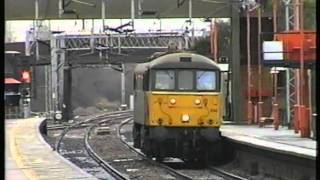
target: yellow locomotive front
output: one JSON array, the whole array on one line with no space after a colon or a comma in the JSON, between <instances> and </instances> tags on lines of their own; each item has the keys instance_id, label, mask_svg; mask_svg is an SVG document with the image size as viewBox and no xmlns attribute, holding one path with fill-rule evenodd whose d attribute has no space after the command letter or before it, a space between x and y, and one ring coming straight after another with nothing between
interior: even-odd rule
<instances>
[{"instance_id":1,"label":"yellow locomotive front","mask_svg":"<svg viewBox=\"0 0 320 180\"><path fill-rule=\"evenodd\" d=\"M145 123L149 126L154 127L158 126L173 127L206 127L219 128L221 121L221 93L203 93L199 92L193 93L181 92L183 93L175 92L176 93L168 92L164 92L154 91L147 94L148 98L149 120Z\"/></svg>"},{"instance_id":2,"label":"yellow locomotive front","mask_svg":"<svg viewBox=\"0 0 320 180\"><path fill-rule=\"evenodd\" d=\"M202 161L207 158L215 143L220 137L219 129L222 118L222 95L220 91L220 69L213 61L203 56L189 53L174 53L158 58L136 72L136 77L141 78L142 89L135 88L135 98L140 98L135 100L135 121L133 130L134 146L143 150L147 155L154 156L159 160L169 156L181 158L185 160L192 160L197 159ZM139 78L134 81L139 84Z\"/></svg>"}]
</instances>

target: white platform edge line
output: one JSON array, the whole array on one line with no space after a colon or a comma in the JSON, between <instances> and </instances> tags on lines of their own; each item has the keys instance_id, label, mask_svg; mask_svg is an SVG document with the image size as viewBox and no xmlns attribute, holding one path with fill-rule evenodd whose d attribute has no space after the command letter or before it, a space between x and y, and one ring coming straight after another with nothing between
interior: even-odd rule
<instances>
[{"instance_id":1,"label":"white platform edge line","mask_svg":"<svg viewBox=\"0 0 320 180\"><path fill-rule=\"evenodd\" d=\"M97 178L80 168L67 159L60 155L58 152L54 151L53 153L57 156L63 161L69 165L73 168L82 173L86 176L91 179L97 179ZM48 149L48 150L53 151L50 145L46 142L41 134L40 129L40 124L47 119L42 117L40 121L38 122L37 126L37 130L38 134L37 132L38 137L46 147L47 145Z\"/></svg>"}]
</instances>

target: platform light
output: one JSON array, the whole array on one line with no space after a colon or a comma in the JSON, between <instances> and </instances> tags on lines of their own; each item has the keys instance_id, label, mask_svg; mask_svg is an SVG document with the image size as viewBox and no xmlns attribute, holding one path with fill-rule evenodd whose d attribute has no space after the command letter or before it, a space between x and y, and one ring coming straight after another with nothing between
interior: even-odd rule
<instances>
[{"instance_id":1,"label":"platform light","mask_svg":"<svg viewBox=\"0 0 320 180\"><path fill-rule=\"evenodd\" d=\"M21 72L21 81L25 83L30 83L31 82L31 78L30 71L25 70Z\"/></svg>"}]
</instances>

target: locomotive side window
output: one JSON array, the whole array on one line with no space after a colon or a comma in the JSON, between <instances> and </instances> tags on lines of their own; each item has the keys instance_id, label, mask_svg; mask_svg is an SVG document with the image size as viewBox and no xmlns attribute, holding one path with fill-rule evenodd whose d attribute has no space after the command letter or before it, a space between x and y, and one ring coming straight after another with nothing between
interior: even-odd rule
<instances>
[{"instance_id":1,"label":"locomotive side window","mask_svg":"<svg viewBox=\"0 0 320 180\"><path fill-rule=\"evenodd\" d=\"M173 90L175 87L175 74L173 70L157 70L155 74L155 89L164 90Z\"/></svg>"},{"instance_id":2,"label":"locomotive side window","mask_svg":"<svg viewBox=\"0 0 320 180\"><path fill-rule=\"evenodd\" d=\"M181 90L192 90L193 88L193 83L194 85L193 80L194 80L193 71L184 70L182 71L178 71L178 89Z\"/></svg>"},{"instance_id":3,"label":"locomotive side window","mask_svg":"<svg viewBox=\"0 0 320 180\"><path fill-rule=\"evenodd\" d=\"M149 73L150 72L146 71L143 77L143 89L144 91L148 91L149 89Z\"/></svg>"},{"instance_id":4,"label":"locomotive side window","mask_svg":"<svg viewBox=\"0 0 320 180\"><path fill-rule=\"evenodd\" d=\"M196 78L197 84L196 86L197 90L216 90L217 87L216 72L212 71L197 71L196 74Z\"/></svg>"}]
</instances>

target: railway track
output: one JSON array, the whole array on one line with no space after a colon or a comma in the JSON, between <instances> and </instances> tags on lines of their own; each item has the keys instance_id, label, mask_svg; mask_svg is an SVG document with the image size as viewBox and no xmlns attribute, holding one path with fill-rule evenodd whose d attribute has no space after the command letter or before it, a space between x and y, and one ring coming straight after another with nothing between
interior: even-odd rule
<instances>
[{"instance_id":1,"label":"railway track","mask_svg":"<svg viewBox=\"0 0 320 180\"><path fill-rule=\"evenodd\" d=\"M120 138L121 142L125 144L130 150L138 154L149 163L153 165L158 166L167 170L173 175L183 179L189 180L193 180L194 179L190 176L183 174L176 170L170 167L163 164L157 162L147 157L141 152L136 149L123 139L121 137L121 132L120 134L121 128L122 126L127 123L133 120L133 118L130 118L125 121L124 121L118 126L117 131L118 138Z\"/></svg>"},{"instance_id":2,"label":"railway track","mask_svg":"<svg viewBox=\"0 0 320 180\"><path fill-rule=\"evenodd\" d=\"M208 167L210 171L211 171L217 174L225 179L236 180L248 180L248 179L234 174L230 173L219 168L217 167L211 166L209 167Z\"/></svg>"},{"instance_id":3,"label":"railway track","mask_svg":"<svg viewBox=\"0 0 320 180\"><path fill-rule=\"evenodd\" d=\"M94 149L89 143L93 130L101 126L111 126L117 124L121 124L118 122L125 119L130 121L132 118L132 113L128 112L116 112L112 113L108 113L86 119L82 121L65 126L51 128L55 130L64 128L61 134L57 140L55 146L56 151L65 156L72 161L75 162L80 158L82 159L86 158L87 163L89 156L95 163L95 167L92 167L92 161L89 166L96 171L95 173L96 175L98 170L100 175L99 179L110 179L110 176L107 176L106 172L111 175L113 179L127 180L129 178L128 174L121 172L110 164L110 162L106 162ZM78 135L83 134L84 140L83 142L72 147L72 149L64 148L62 144L65 140L64 138L72 131L76 130ZM169 168L164 166L160 164L152 163L152 161L144 159L144 164L151 164L155 167L164 169L176 179L192 179L178 173L174 173L175 170L169 170ZM77 152L76 155L72 153L72 156L68 153L73 151ZM143 171L146 166L141 166L141 171ZM84 169L86 165L80 165L80 167ZM80 150L84 146L85 152ZM68 142L67 140L64 144L64 147ZM140 163L139 159L136 161ZM129 176L133 179L133 176Z\"/></svg>"},{"instance_id":4,"label":"railway track","mask_svg":"<svg viewBox=\"0 0 320 180\"><path fill-rule=\"evenodd\" d=\"M129 111L120 111L118 112L106 113L89 118L69 125L64 128L56 142L54 150L61 154L74 163L100 179L128 179L127 177L121 174L114 169L109 165L100 157L93 151L88 142L89 140L91 131L99 124L110 125L117 122L121 120L132 116L132 113ZM72 136L76 135L80 138L73 138L72 140L68 140L68 135L72 134L72 130L75 131ZM71 145L68 147L69 143Z\"/></svg>"},{"instance_id":5,"label":"railway track","mask_svg":"<svg viewBox=\"0 0 320 180\"><path fill-rule=\"evenodd\" d=\"M115 178L121 180L125 180L129 179L128 177L120 172L114 168L108 163L101 158L93 149L89 143L89 138L94 128L98 127L99 125L103 123L106 125L111 122L111 119L107 119L107 120L100 121L99 123L89 126L85 135L85 147L90 157L94 159L101 167L109 173Z\"/></svg>"},{"instance_id":6,"label":"railway track","mask_svg":"<svg viewBox=\"0 0 320 180\"><path fill-rule=\"evenodd\" d=\"M194 176L195 172L196 171L200 171L195 174L198 174L209 173L213 174L217 177L213 177L209 178L210 175L207 176L208 178L200 178L202 179L214 179L233 180L247 180L247 178L241 177L237 175L227 172L219 168L214 166L210 166L207 168L203 170L186 170L188 169L181 170L177 170L173 168L172 168L165 164L159 163L147 157L141 152L135 148L128 142L122 138L121 137L121 128L132 120L132 118L127 119L129 120L123 121L118 127L118 131L117 129L118 136L125 145L133 151L151 163L166 169L171 172L186 179L199 179L199 177Z\"/></svg>"},{"instance_id":7,"label":"railway track","mask_svg":"<svg viewBox=\"0 0 320 180\"><path fill-rule=\"evenodd\" d=\"M97 121L102 120L110 119L121 116L126 116L131 115L131 112L129 111L117 111L113 112L110 112L102 114L80 121L79 122L68 125L65 127L64 127L63 131L60 135L55 145L54 151L55 149L58 153L60 149L61 142L66 134L71 130L76 128L80 128L81 126L86 127L82 125L89 123L93 123Z\"/></svg>"},{"instance_id":8,"label":"railway track","mask_svg":"<svg viewBox=\"0 0 320 180\"><path fill-rule=\"evenodd\" d=\"M128 111L120 111L116 112L100 114L69 125L57 126L51 129L56 130L63 129L55 144L55 150L66 157L79 166L100 179L120 179L120 180L135 179L197 179L205 173L206 173L208 178L201 178L200 179L221 179L244 180L245 178L240 177L222 170L216 167L210 167L204 170L193 170L174 168L167 164L157 162L145 156L140 150L136 149L128 142L123 138L124 136L121 131L123 127L133 121L132 112ZM98 152L97 148L101 147L101 143L96 145L94 139L96 134L92 132L97 128L106 126L113 130L113 134L107 136L103 136L103 140L107 139L109 141L102 141L104 146L114 147L116 152L105 150ZM68 140L69 137L72 131L79 136L79 139ZM118 153L118 155L107 156L111 153ZM151 174L154 172L161 174L159 175ZM70 147L66 146L70 143Z\"/></svg>"},{"instance_id":9,"label":"railway track","mask_svg":"<svg viewBox=\"0 0 320 180\"><path fill-rule=\"evenodd\" d=\"M130 146L124 146L119 133L119 125L114 124L115 130L113 136L116 141L112 141L111 137L108 138L109 142L110 140L114 147L117 143L118 140L118 145L122 146L122 149L116 149L121 152L117 155L110 158L106 161L101 158L101 154L98 154L90 144L89 141L91 133L94 129L98 127L102 124L112 126L112 124L105 124L107 123L106 119L96 124L89 127L86 135L85 142L88 154L100 164L102 164L103 168L112 175L115 179L156 179L154 178L161 179L181 179L188 180L193 179L180 173L175 170L161 164L155 162L147 158L143 158L141 153L138 157L136 151L131 150ZM157 172L161 175L158 177L150 173L148 177L144 172ZM129 117L120 123L131 121L133 117ZM129 169L125 167L134 168L134 171L125 171ZM106 154L111 154L111 152L107 152ZM108 144L105 145L108 146ZM167 175L170 174L170 176Z\"/></svg>"}]
</instances>

